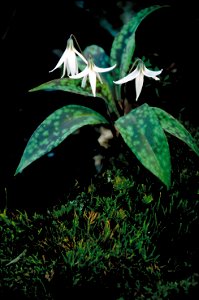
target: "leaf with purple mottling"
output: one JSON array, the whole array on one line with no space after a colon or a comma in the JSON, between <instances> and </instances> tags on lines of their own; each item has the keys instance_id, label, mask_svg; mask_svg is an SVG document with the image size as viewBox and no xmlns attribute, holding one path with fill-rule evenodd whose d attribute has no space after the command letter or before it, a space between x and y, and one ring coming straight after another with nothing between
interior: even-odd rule
<instances>
[{"instance_id":1,"label":"leaf with purple mottling","mask_svg":"<svg viewBox=\"0 0 199 300\"><path fill-rule=\"evenodd\" d=\"M120 118L115 122L115 124L125 142L141 163L151 172L156 176L168 187L170 186L171 170L170 152L167 140L163 130L157 117L154 111L151 107L146 104L144 104L139 107L131 111L131 112Z\"/></svg>"},{"instance_id":2,"label":"leaf with purple mottling","mask_svg":"<svg viewBox=\"0 0 199 300\"><path fill-rule=\"evenodd\" d=\"M185 143L198 155L199 155L199 149L196 143L196 142L192 136L182 124L176 119L171 115L165 111L159 108L155 107L153 108L160 122L163 129L167 132L181 140Z\"/></svg>"},{"instance_id":3,"label":"leaf with purple mottling","mask_svg":"<svg viewBox=\"0 0 199 300\"><path fill-rule=\"evenodd\" d=\"M75 105L69 105L61 108L57 110L47 117L38 127L34 132L30 138L25 149L19 164L16 171L15 175L18 173L23 171L26 167L39 158L49 152L54 148L58 146L61 142L78 129L86 125L94 125L108 122L102 115L95 111L89 108L83 106Z\"/></svg>"},{"instance_id":4,"label":"leaf with purple mottling","mask_svg":"<svg viewBox=\"0 0 199 300\"><path fill-rule=\"evenodd\" d=\"M62 78L60 79L55 79L48 82L46 82L34 88L29 90L29 92L42 91L40 90L47 91L58 91L56 90L62 91L74 93L79 94L85 96L89 96L93 97L93 94L81 88L81 80L76 80L68 78Z\"/></svg>"},{"instance_id":5,"label":"leaf with purple mottling","mask_svg":"<svg viewBox=\"0 0 199 300\"><path fill-rule=\"evenodd\" d=\"M113 79L117 80L123 77L128 73L130 65L132 64L132 59L135 49L135 33L138 27L143 20L143 19L156 10L166 6L155 5L141 10L137 13L125 24L123 26L114 39L113 42L110 55L112 65L117 64L117 68L114 69L113 72L115 78ZM119 101L121 97L121 87L119 84L116 88L117 97Z\"/></svg>"}]
</instances>

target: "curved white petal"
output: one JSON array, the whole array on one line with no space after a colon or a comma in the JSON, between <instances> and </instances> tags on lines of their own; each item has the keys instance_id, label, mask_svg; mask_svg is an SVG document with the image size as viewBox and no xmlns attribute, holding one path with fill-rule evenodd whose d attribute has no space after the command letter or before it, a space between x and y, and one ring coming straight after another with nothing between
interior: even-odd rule
<instances>
[{"instance_id":1,"label":"curved white petal","mask_svg":"<svg viewBox=\"0 0 199 300\"><path fill-rule=\"evenodd\" d=\"M68 66L67 61L64 61L63 72L61 77L62 79L65 75L66 71L66 68L68 73Z\"/></svg>"},{"instance_id":2,"label":"curved white petal","mask_svg":"<svg viewBox=\"0 0 199 300\"><path fill-rule=\"evenodd\" d=\"M144 80L144 76L141 72L139 75L139 76L136 77L135 81L136 97L136 101L137 101L142 89Z\"/></svg>"},{"instance_id":3,"label":"curved white petal","mask_svg":"<svg viewBox=\"0 0 199 300\"><path fill-rule=\"evenodd\" d=\"M145 67L144 66L143 73L144 75L148 77L155 77L160 74L162 74L160 73L164 70L162 69L158 71L154 71L150 70Z\"/></svg>"},{"instance_id":4,"label":"curved white petal","mask_svg":"<svg viewBox=\"0 0 199 300\"><path fill-rule=\"evenodd\" d=\"M68 76L73 79L78 79L83 77L87 75L88 75L89 71L88 67L86 67L83 71L75 75Z\"/></svg>"},{"instance_id":5,"label":"curved white petal","mask_svg":"<svg viewBox=\"0 0 199 300\"><path fill-rule=\"evenodd\" d=\"M88 75L85 75L82 80L81 87L84 88L85 88Z\"/></svg>"},{"instance_id":6,"label":"curved white petal","mask_svg":"<svg viewBox=\"0 0 199 300\"><path fill-rule=\"evenodd\" d=\"M83 55L74 48L75 49L73 49L76 54L87 64L88 64L88 62Z\"/></svg>"},{"instance_id":7,"label":"curved white petal","mask_svg":"<svg viewBox=\"0 0 199 300\"><path fill-rule=\"evenodd\" d=\"M106 68L102 68L98 67L95 65L94 64L93 70L96 72L100 73L107 72L112 70L116 67L116 63L114 66Z\"/></svg>"},{"instance_id":8,"label":"curved white petal","mask_svg":"<svg viewBox=\"0 0 199 300\"><path fill-rule=\"evenodd\" d=\"M67 74L69 77L70 73L72 75L76 75L78 72L78 68L77 59L75 53L72 51L71 50L68 56L67 63L68 68L67 69Z\"/></svg>"},{"instance_id":9,"label":"curved white petal","mask_svg":"<svg viewBox=\"0 0 199 300\"><path fill-rule=\"evenodd\" d=\"M101 84L103 84L103 82L100 75L98 74L100 73L96 73L96 75Z\"/></svg>"},{"instance_id":10,"label":"curved white petal","mask_svg":"<svg viewBox=\"0 0 199 300\"><path fill-rule=\"evenodd\" d=\"M57 64L54 68L55 69L53 69L48 72L53 72L53 71L61 66L67 58L68 54L68 49L66 49L63 54L59 60Z\"/></svg>"},{"instance_id":11,"label":"curved white petal","mask_svg":"<svg viewBox=\"0 0 199 300\"><path fill-rule=\"evenodd\" d=\"M96 73L94 71L90 71L89 74L89 79L92 91L94 98L96 95Z\"/></svg>"},{"instance_id":12,"label":"curved white petal","mask_svg":"<svg viewBox=\"0 0 199 300\"><path fill-rule=\"evenodd\" d=\"M64 69L68 70L67 71L67 72L68 77L70 73L70 69L67 61L64 65ZM65 74L65 70L63 70L63 74L61 78L63 78ZM65 66L66 66L66 67L65 68Z\"/></svg>"},{"instance_id":13,"label":"curved white petal","mask_svg":"<svg viewBox=\"0 0 199 300\"><path fill-rule=\"evenodd\" d=\"M116 84L121 84L125 83L134 79L138 76L139 76L140 72L137 68L134 70L134 71L123 78L117 81L112 81Z\"/></svg>"}]
</instances>

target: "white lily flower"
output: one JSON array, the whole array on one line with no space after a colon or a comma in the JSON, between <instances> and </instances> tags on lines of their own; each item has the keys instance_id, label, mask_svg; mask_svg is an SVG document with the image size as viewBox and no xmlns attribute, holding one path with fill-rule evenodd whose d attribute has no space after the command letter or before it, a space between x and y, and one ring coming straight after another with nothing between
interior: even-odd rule
<instances>
[{"instance_id":1,"label":"white lily flower","mask_svg":"<svg viewBox=\"0 0 199 300\"><path fill-rule=\"evenodd\" d=\"M136 101L137 101L142 89L144 80L144 76L150 77L156 80L158 80L160 79L156 76L159 75L164 70L162 69L158 71L153 71L146 68L142 60L138 59L137 64L137 66L135 70L123 78L117 81L114 81L115 84L122 84L132 80L135 79L136 97Z\"/></svg>"},{"instance_id":2,"label":"white lily flower","mask_svg":"<svg viewBox=\"0 0 199 300\"><path fill-rule=\"evenodd\" d=\"M62 79L65 75L67 69L67 75L74 75L78 73L78 64L76 55L78 55L87 65L87 61L81 53L76 50L74 46L73 39L70 37L67 41L67 45L66 49L55 67L55 68L48 72L53 72L54 70L58 68L63 64L63 73L61 77Z\"/></svg>"},{"instance_id":3,"label":"white lily flower","mask_svg":"<svg viewBox=\"0 0 199 300\"><path fill-rule=\"evenodd\" d=\"M78 79L83 78L82 81L81 87L84 88L86 85L87 79L89 76L89 79L92 91L94 98L96 95L96 77L98 78L101 84L103 83L99 73L107 72L112 70L116 67L116 63L114 66L107 68L100 68L98 67L94 64L92 59L91 58L88 60L88 64L84 70L78 74L70 76L69 77L73 79Z\"/></svg>"}]
</instances>

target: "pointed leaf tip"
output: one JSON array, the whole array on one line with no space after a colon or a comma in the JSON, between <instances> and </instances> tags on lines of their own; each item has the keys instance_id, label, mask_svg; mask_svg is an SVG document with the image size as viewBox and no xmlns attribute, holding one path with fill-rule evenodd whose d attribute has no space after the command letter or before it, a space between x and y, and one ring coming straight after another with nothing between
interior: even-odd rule
<instances>
[{"instance_id":1,"label":"pointed leaf tip","mask_svg":"<svg viewBox=\"0 0 199 300\"><path fill-rule=\"evenodd\" d=\"M153 107L154 111L156 114L160 122L163 129L167 132L179 139L183 141L185 143L199 156L199 149L196 143L196 142L192 136L184 126L176 119L171 115L165 111L159 108L155 107Z\"/></svg>"},{"instance_id":2,"label":"pointed leaf tip","mask_svg":"<svg viewBox=\"0 0 199 300\"><path fill-rule=\"evenodd\" d=\"M166 137L157 117L152 108L146 104L144 104L139 107L133 110L125 116L120 118L115 122L116 126L125 142L141 163L152 173L156 176L169 188L171 183L171 166L170 153L168 143Z\"/></svg>"},{"instance_id":3,"label":"pointed leaf tip","mask_svg":"<svg viewBox=\"0 0 199 300\"><path fill-rule=\"evenodd\" d=\"M58 146L61 142L78 129L86 125L92 125L104 123L109 123L102 115L95 111L89 108L77 105L69 105L63 107L59 109L54 112L43 121L34 132L30 138L25 149L19 164L15 173L15 175L21 172L29 165L36 160L52 150L54 148Z\"/></svg>"}]
</instances>

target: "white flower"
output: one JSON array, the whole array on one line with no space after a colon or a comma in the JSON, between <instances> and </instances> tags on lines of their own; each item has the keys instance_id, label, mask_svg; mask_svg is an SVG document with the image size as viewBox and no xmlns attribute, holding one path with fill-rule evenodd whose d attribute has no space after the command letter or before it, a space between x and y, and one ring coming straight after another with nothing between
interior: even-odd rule
<instances>
[{"instance_id":1,"label":"white flower","mask_svg":"<svg viewBox=\"0 0 199 300\"><path fill-rule=\"evenodd\" d=\"M55 68L48 72L53 72L54 70L58 68L63 64L63 73L61 77L62 79L65 75L67 69L67 75L74 75L78 73L78 64L76 55L78 55L87 65L87 61L81 53L76 50L73 43L73 39L70 37L67 41L67 45L66 49L55 67Z\"/></svg>"},{"instance_id":2,"label":"white flower","mask_svg":"<svg viewBox=\"0 0 199 300\"><path fill-rule=\"evenodd\" d=\"M135 79L136 95L136 102L142 90L144 80L144 76L150 77L156 80L159 80L159 78L155 76L161 74L162 70L162 69L158 71L152 71L146 68L142 60L138 59L137 64L137 66L135 70L123 78L117 81L114 81L115 84L122 84L132 80Z\"/></svg>"},{"instance_id":3,"label":"white flower","mask_svg":"<svg viewBox=\"0 0 199 300\"><path fill-rule=\"evenodd\" d=\"M81 87L84 88L86 84L87 79L89 76L89 79L92 91L94 98L96 95L96 77L99 79L100 83L103 83L101 78L99 74L100 73L106 72L110 71L116 67L116 63L114 66L107 68L100 68L96 66L93 62L91 58L88 60L88 64L84 70L78 74L70 76L69 77L73 79L78 79L83 78L82 81Z\"/></svg>"}]
</instances>

